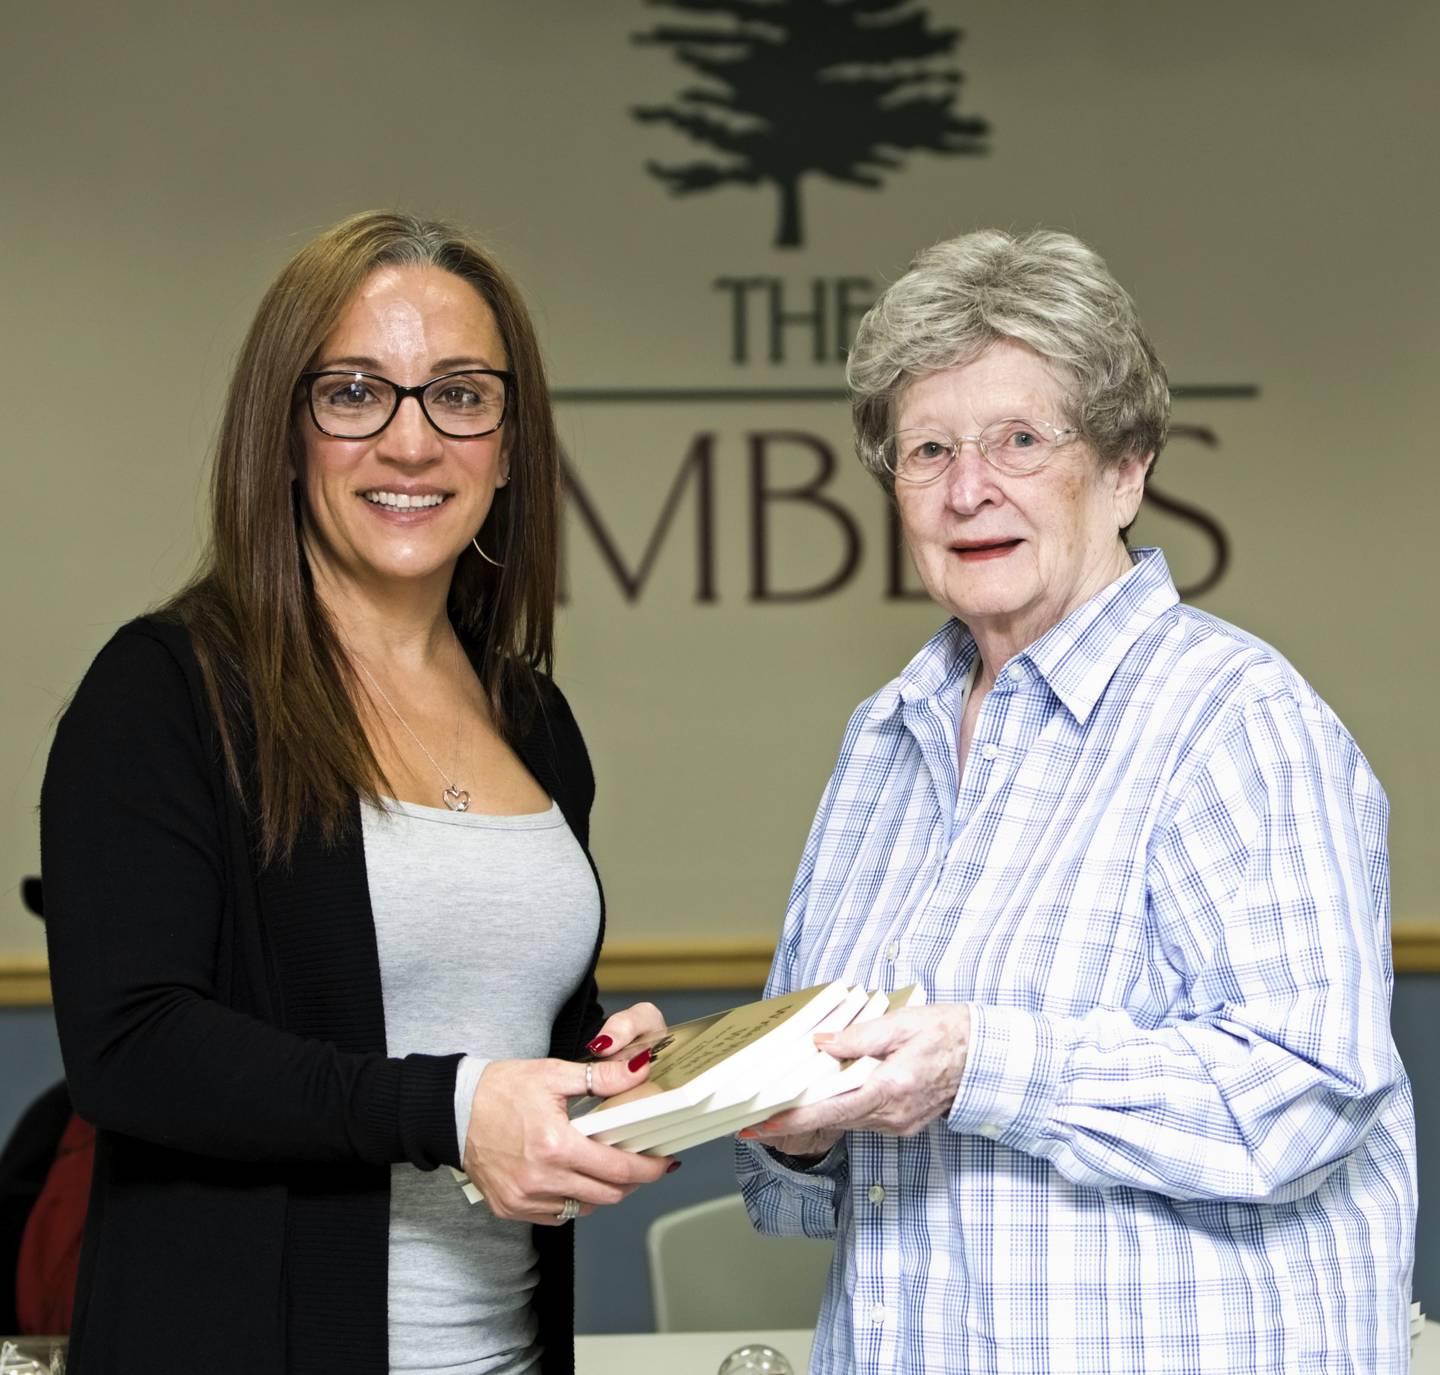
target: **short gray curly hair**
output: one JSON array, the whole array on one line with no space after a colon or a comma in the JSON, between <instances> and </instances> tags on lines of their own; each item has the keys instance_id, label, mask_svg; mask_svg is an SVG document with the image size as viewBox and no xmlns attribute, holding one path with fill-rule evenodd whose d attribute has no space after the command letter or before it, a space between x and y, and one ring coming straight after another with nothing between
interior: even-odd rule
<instances>
[{"instance_id":1,"label":"short gray curly hair","mask_svg":"<svg viewBox=\"0 0 1440 1375\"><path fill-rule=\"evenodd\" d=\"M918 254L905 274L888 287L862 319L847 364L856 450L862 462L892 495L895 481L881 462L880 448L892 431L895 402L910 383L923 376L974 360L999 339L1019 340L1053 363L1070 385L1066 419L1087 437L1103 462L1117 463L1131 454L1160 453L1168 434L1170 399L1166 374L1141 324L1133 302L1096 252L1071 234L1039 229L1019 237L989 228L944 241Z\"/></svg>"}]
</instances>

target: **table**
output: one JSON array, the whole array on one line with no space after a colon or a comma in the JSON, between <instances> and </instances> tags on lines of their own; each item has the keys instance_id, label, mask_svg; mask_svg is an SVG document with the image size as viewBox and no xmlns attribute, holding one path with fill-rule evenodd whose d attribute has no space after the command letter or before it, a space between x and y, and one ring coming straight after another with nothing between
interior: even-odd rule
<instances>
[{"instance_id":1,"label":"table","mask_svg":"<svg viewBox=\"0 0 1440 1375\"><path fill-rule=\"evenodd\" d=\"M786 1356L797 1375L807 1372L813 1331L809 1329L742 1331L581 1335L575 1338L576 1375L635 1375L650 1371L673 1375L714 1375L724 1358L742 1345L767 1344Z\"/></svg>"},{"instance_id":2,"label":"table","mask_svg":"<svg viewBox=\"0 0 1440 1375\"><path fill-rule=\"evenodd\" d=\"M576 1375L635 1375L651 1371L677 1375L714 1375L724 1357L741 1345L763 1343L786 1355L797 1375L806 1375L813 1332L809 1328L780 1331L594 1335L576 1336ZM1440 1322L1426 1320L1412 1354L1411 1375L1440 1375Z\"/></svg>"}]
</instances>

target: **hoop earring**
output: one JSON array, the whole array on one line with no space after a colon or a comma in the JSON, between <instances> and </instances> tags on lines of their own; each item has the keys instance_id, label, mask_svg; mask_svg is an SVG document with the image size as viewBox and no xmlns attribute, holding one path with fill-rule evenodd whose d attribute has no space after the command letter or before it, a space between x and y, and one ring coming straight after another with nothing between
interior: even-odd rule
<instances>
[{"instance_id":1,"label":"hoop earring","mask_svg":"<svg viewBox=\"0 0 1440 1375\"><path fill-rule=\"evenodd\" d=\"M472 537L471 543L477 553L485 561L498 569L503 569L504 564L495 560L485 553L478 543L478 537Z\"/></svg>"}]
</instances>

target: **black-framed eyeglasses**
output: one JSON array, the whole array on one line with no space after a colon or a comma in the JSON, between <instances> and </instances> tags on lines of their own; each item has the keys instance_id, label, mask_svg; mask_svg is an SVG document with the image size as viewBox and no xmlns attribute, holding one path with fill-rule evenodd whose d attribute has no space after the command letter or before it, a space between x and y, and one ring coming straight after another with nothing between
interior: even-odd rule
<instances>
[{"instance_id":1,"label":"black-framed eyeglasses","mask_svg":"<svg viewBox=\"0 0 1440 1375\"><path fill-rule=\"evenodd\" d=\"M515 377L511 372L487 369L467 369L441 375L415 386L403 387L382 376L354 370L328 370L303 373L298 384L304 391L313 423L323 434L343 439L365 439L377 435L387 427L406 398L414 396L429 424L440 434L452 438L478 438L495 432L503 423Z\"/></svg>"}]
</instances>

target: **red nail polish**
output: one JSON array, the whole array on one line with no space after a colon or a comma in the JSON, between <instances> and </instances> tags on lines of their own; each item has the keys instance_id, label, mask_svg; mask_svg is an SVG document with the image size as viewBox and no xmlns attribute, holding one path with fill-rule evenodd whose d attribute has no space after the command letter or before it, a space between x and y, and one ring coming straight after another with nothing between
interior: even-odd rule
<instances>
[{"instance_id":1,"label":"red nail polish","mask_svg":"<svg viewBox=\"0 0 1440 1375\"><path fill-rule=\"evenodd\" d=\"M587 1044L586 1049L593 1054L598 1055L609 1049L613 1043L613 1039L607 1035L599 1035Z\"/></svg>"},{"instance_id":2,"label":"red nail polish","mask_svg":"<svg viewBox=\"0 0 1440 1375\"><path fill-rule=\"evenodd\" d=\"M752 1128L745 1128L738 1132L738 1137L743 1140L753 1140L757 1138L758 1133Z\"/></svg>"},{"instance_id":3,"label":"red nail polish","mask_svg":"<svg viewBox=\"0 0 1440 1375\"><path fill-rule=\"evenodd\" d=\"M682 1163L680 1160L677 1159L672 1161L667 1167L665 1173L670 1175L680 1168Z\"/></svg>"},{"instance_id":4,"label":"red nail polish","mask_svg":"<svg viewBox=\"0 0 1440 1375\"><path fill-rule=\"evenodd\" d=\"M636 1072L650 1061L651 1057L651 1050L648 1048L639 1053L628 1062L627 1069L631 1072Z\"/></svg>"}]
</instances>

